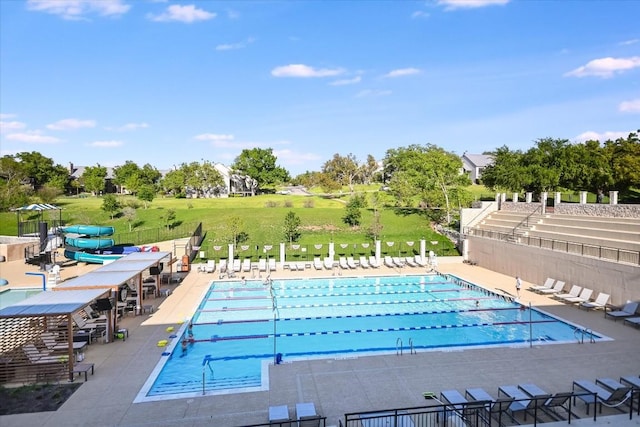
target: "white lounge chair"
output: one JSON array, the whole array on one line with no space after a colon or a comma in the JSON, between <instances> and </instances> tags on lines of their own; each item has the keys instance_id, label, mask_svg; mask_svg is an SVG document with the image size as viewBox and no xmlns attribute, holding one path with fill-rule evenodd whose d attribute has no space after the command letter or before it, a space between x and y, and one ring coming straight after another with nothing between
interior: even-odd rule
<instances>
[{"instance_id":1,"label":"white lounge chair","mask_svg":"<svg viewBox=\"0 0 640 427\"><path fill-rule=\"evenodd\" d=\"M379 264L375 256L371 255L369 258L369 265L373 268L379 268L380 265Z\"/></svg>"},{"instance_id":2,"label":"white lounge chair","mask_svg":"<svg viewBox=\"0 0 640 427\"><path fill-rule=\"evenodd\" d=\"M420 255L415 255L414 260L417 265L421 267L426 267L427 264Z\"/></svg>"},{"instance_id":3,"label":"white lounge chair","mask_svg":"<svg viewBox=\"0 0 640 427\"><path fill-rule=\"evenodd\" d=\"M551 297L560 300L571 297L578 297L582 289L582 287L577 285L573 285L568 293L551 295L553 296Z\"/></svg>"},{"instance_id":4,"label":"white lounge chair","mask_svg":"<svg viewBox=\"0 0 640 427\"><path fill-rule=\"evenodd\" d=\"M314 258L314 264L313 264L315 269L318 270L322 270L323 266L321 259L319 257L315 257L317 258Z\"/></svg>"},{"instance_id":5,"label":"white lounge chair","mask_svg":"<svg viewBox=\"0 0 640 427\"><path fill-rule=\"evenodd\" d=\"M616 321L621 318L630 318L635 316L640 310L639 301L634 301L626 304L619 310L609 312L605 312L606 316L612 317Z\"/></svg>"},{"instance_id":6,"label":"white lounge chair","mask_svg":"<svg viewBox=\"0 0 640 427\"><path fill-rule=\"evenodd\" d=\"M276 271L277 269L276 259L274 258L270 258L268 261L269 272L270 271Z\"/></svg>"},{"instance_id":7,"label":"white lounge chair","mask_svg":"<svg viewBox=\"0 0 640 427\"><path fill-rule=\"evenodd\" d=\"M240 272L241 270L241 262L239 258L237 258L233 260L233 265L232 263L233 268L233 272Z\"/></svg>"},{"instance_id":8,"label":"white lounge chair","mask_svg":"<svg viewBox=\"0 0 640 427\"><path fill-rule=\"evenodd\" d=\"M347 261L345 257L340 257L339 260L339 264L340 268L344 269L345 270L349 269L349 267L347 263Z\"/></svg>"},{"instance_id":9,"label":"white lounge chair","mask_svg":"<svg viewBox=\"0 0 640 427\"><path fill-rule=\"evenodd\" d=\"M527 289L531 291L537 292L541 290L552 289L555 282L555 279L549 278L548 277L543 285L537 285L531 286Z\"/></svg>"},{"instance_id":10,"label":"white lounge chair","mask_svg":"<svg viewBox=\"0 0 640 427\"><path fill-rule=\"evenodd\" d=\"M393 268L395 267L395 265L391 256L385 256L384 259L384 264L386 267Z\"/></svg>"},{"instance_id":11,"label":"white lounge chair","mask_svg":"<svg viewBox=\"0 0 640 427\"><path fill-rule=\"evenodd\" d=\"M296 262L298 271L304 271L306 267L305 263L303 262Z\"/></svg>"},{"instance_id":12,"label":"white lounge chair","mask_svg":"<svg viewBox=\"0 0 640 427\"><path fill-rule=\"evenodd\" d=\"M242 271L245 272L250 272L251 270L251 262L250 258L245 258L242 262Z\"/></svg>"},{"instance_id":13,"label":"white lounge chair","mask_svg":"<svg viewBox=\"0 0 640 427\"><path fill-rule=\"evenodd\" d=\"M537 291L537 293L549 295L552 294L556 294L562 292L564 288L566 282L558 280L551 289L542 289Z\"/></svg>"},{"instance_id":14,"label":"white lounge chair","mask_svg":"<svg viewBox=\"0 0 640 427\"><path fill-rule=\"evenodd\" d=\"M334 261L333 260L331 257L325 257L323 262L324 268L328 270L332 270L333 268Z\"/></svg>"},{"instance_id":15,"label":"white lounge chair","mask_svg":"<svg viewBox=\"0 0 640 427\"><path fill-rule=\"evenodd\" d=\"M601 292L595 300L596 301L588 302L584 302L579 305L580 308L591 309L593 309L604 308L607 304L609 302L610 296L609 294L603 293Z\"/></svg>"},{"instance_id":16,"label":"white lounge chair","mask_svg":"<svg viewBox=\"0 0 640 427\"><path fill-rule=\"evenodd\" d=\"M583 288L580 293L577 297L567 297L563 298L563 301L567 303L581 303L588 302L590 299L593 292L593 290L587 288Z\"/></svg>"},{"instance_id":17,"label":"white lounge chair","mask_svg":"<svg viewBox=\"0 0 640 427\"><path fill-rule=\"evenodd\" d=\"M258 268L260 272L266 272L267 268L267 264L266 259L260 258L258 262Z\"/></svg>"},{"instance_id":18,"label":"white lounge chair","mask_svg":"<svg viewBox=\"0 0 640 427\"><path fill-rule=\"evenodd\" d=\"M219 272L221 273L225 273L227 272L228 264L227 259L220 259L219 264Z\"/></svg>"},{"instance_id":19,"label":"white lounge chair","mask_svg":"<svg viewBox=\"0 0 640 427\"><path fill-rule=\"evenodd\" d=\"M215 260L208 260L204 271L207 273L213 273L215 270Z\"/></svg>"},{"instance_id":20,"label":"white lounge chair","mask_svg":"<svg viewBox=\"0 0 640 427\"><path fill-rule=\"evenodd\" d=\"M348 267L352 269L356 269L357 267L357 266L353 257L347 257L347 263Z\"/></svg>"},{"instance_id":21,"label":"white lounge chair","mask_svg":"<svg viewBox=\"0 0 640 427\"><path fill-rule=\"evenodd\" d=\"M365 269L367 269L370 267L369 262L368 262L366 257L364 256L360 256L360 266Z\"/></svg>"},{"instance_id":22,"label":"white lounge chair","mask_svg":"<svg viewBox=\"0 0 640 427\"><path fill-rule=\"evenodd\" d=\"M415 262L413 257L406 257L405 259L405 263L411 267L418 267L418 264Z\"/></svg>"},{"instance_id":23,"label":"white lounge chair","mask_svg":"<svg viewBox=\"0 0 640 427\"><path fill-rule=\"evenodd\" d=\"M402 268L405 266L405 262L399 257L393 257L392 259L394 265L400 268Z\"/></svg>"}]
</instances>

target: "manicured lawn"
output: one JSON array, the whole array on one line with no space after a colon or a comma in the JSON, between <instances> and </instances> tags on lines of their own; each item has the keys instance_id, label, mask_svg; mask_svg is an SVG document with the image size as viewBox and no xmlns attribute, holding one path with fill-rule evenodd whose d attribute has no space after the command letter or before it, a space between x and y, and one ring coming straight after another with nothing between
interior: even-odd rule
<instances>
[{"instance_id":1,"label":"manicured lawn","mask_svg":"<svg viewBox=\"0 0 640 427\"><path fill-rule=\"evenodd\" d=\"M373 241L367 235L367 230L373 222L373 211L368 208L362 209L362 225L356 229L343 224L345 199L331 199L318 196L262 195L254 197L219 199L187 199L159 198L154 200L146 210L141 204L136 210L136 218L132 223L134 232L165 227L166 223L164 217L169 209L174 209L176 213L174 224L184 225L202 223L206 238L202 249L208 249L214 246L224 246L232 240L230 225L233 218L240 218L238 231L246 233L248 239L241 244L255 248L262 245L277 245L284 240L284 218L290 210L301 218L301 238L298 244L305 245L333 242L351 247ZM418 213L397 212L391 207L381 209L380 221L383 227L379 237L384 242L402 242L423 240L439 242L440 252L449 251L454 247L448 240L433 231L428 220ZM83 198L73 197L61 198L55 203L63 208L63 220L68 224L90 224L115 226L116 234L126 234L129 230L129 222L120 215L112 220L109 214L101 210L102 198L90 196ZM0 213L0 234L16 236L17 232L16 213ZM123 205L136 199L123 195L120 199ZM387 250L401 250L396 247L383 247L383 253Z\"/></svg>"}]
</instances>

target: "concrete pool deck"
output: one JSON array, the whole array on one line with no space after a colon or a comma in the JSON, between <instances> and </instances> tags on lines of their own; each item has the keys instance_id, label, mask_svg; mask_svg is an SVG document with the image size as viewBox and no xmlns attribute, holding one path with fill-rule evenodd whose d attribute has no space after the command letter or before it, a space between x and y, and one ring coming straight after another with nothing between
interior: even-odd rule
<instances>
[{"instance_id":1,"label":"concrete pool deck","mask_svg":"<svg viewBox=\"0 0 640 427\"><path fill-rule=\"evenodd\" d=\"M291 416L297 402L314 402L318 413L327 417L327 426L336 426L345 413L424 405L423 392L432 391L439 395L440 390L482 387L496 397L498 385L532 382L550 392L570 391L573 380L640 375L640 330L604 318L602 311L585 311L524 290L531 284L523 283L521 302L541 308L548 312L613 338L613 341L599 343L543 345L530 348L493 348L420 352L412 354L287 362L269 368L270 391L208 396L142 403L132 403L165 349L157 346L158 340L168 339L167 326L177 328L192 314L211 281L218 279L218 273L208 274L192 270L181 284L171 286L173 292L169 297L146 300L155 307L153 313L122 318L120 326L129 330L129 338L110 343L91 345L86 352L86 362L95 363L95 372L57 412L0 416L1 427L38 426L208 426L231 427L268 422L268 406L288 405ZM438 270L500 292L515 294L515 279L460 262L446 263L442 258ZM573 421L573 425L640 425L640 416L628 421L628 415L606 417L617 412L606 408L595 424L589 419ZM329 276L332 272L307 269L303 272L279 269L271 274L272 278ZM3 278L9 272L18 279L9 278L12 288L25 271L37 271L36 267L14 263L1 264ZM399 275L398 271L382 267L378 269L345 271L343 275ZM62 279L81 274L95 267L80 265L62 269ZM405 268L401 274L421 274L425 269Z\"/></svg>"}]
</instances>

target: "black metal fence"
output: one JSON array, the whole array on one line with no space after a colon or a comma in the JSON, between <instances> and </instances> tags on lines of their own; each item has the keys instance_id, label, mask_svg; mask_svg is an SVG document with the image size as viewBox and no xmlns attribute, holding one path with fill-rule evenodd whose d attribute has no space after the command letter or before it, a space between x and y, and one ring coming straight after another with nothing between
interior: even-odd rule
<instances>
[{"instance_id":1,"label":"black metal fence","mask_svg":"<svg viewBox=\"0 0 640 427\"><path fill-rule=\"evenodd\" d=\"M319 416L317 417L306 417L300 420L296 420L278 421L260 424L244 425L240 427L326 427L326 417Z\"/></svg>"},{"instance_id":2,"label":"black metal fence","mask_svg":"<svg viewBox=\"0 0 640 427\"><path fill-rule=\"evenodd\" d=\"M202 231L201 223L187 223L169 228L165 227L134 231L114 234L113 238L116 245L125 244L141 245L172 240L182 238L191 237L196 229L200 228L200 234Z\"/></svg>"},{"instance_id":3,"label":"black metal fence","mask_svg":"<svg viewBox=\"0 0 640 427\"><path fill-rule=\"evenodd\" d=\"M509 233L471 228L464 228L464 234L467 235L505 241L572 254L597 258L617 262L640 265L640 251L636 251L582 243L531 236L514 236L513 233Z\"/></svg>"}]
</instances>

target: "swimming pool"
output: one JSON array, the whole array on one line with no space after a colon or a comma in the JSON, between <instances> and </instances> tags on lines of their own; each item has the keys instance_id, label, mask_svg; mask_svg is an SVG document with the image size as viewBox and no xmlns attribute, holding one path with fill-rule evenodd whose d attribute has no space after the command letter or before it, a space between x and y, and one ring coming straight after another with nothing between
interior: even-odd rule
<instances>
[{"instance_id":1,"label":"swimming pool","mask_svg":"<svg viewBox=\"0 0 640 427\"><path fill-rule=\"evenodd\" d=\"M576 329L582 329L541 311L525 307L514 301L452 276L431 275L378 277L275 280L270 283L229 281L212 284L192 319L194 340L182 351L180 340L188 337L185 324L178 333L135 401L143 401L203 395L227 393L268 389L268 365L280 360L287 361L314 358L333 358L406 352L493 346L523 346L576 341ZM596 340L605 338L594 335Z\"/></svg>"},{"instance_id":2,"label":"swimming pool","mask_svg":"<svg viewBox=\"0 0 640 427\"><path fill-rule=\"evenodd\" d=\"M42 288L11 288L4 290L0 290L0 309L1 309L14 304L32 296L36 295L42 292Z\"/></svg>"}]
</instances>

